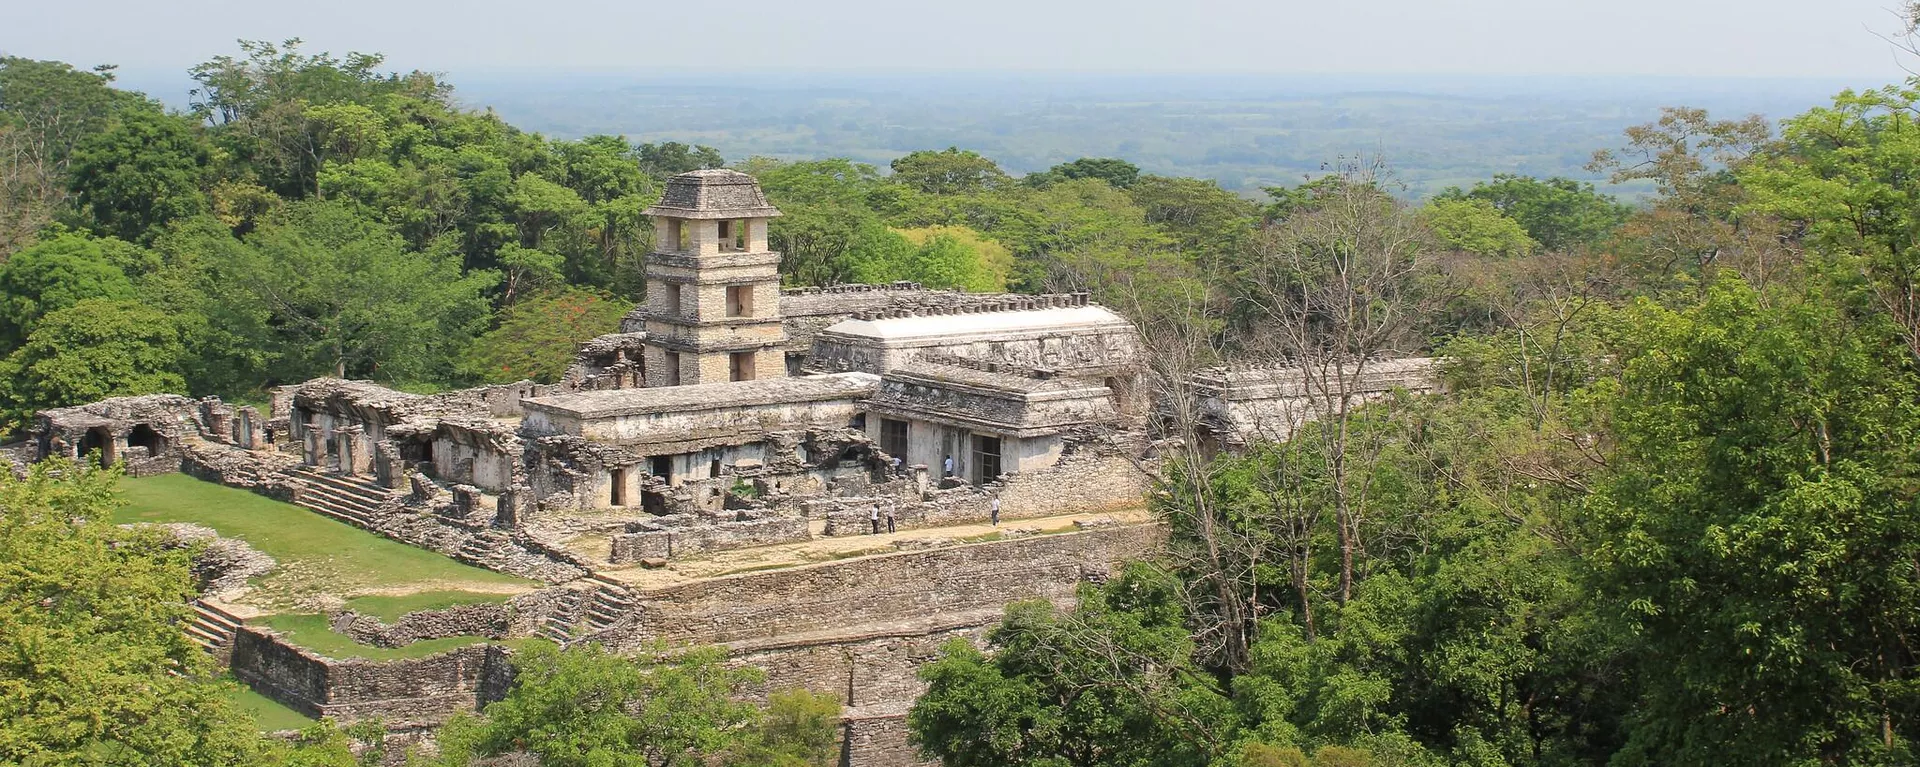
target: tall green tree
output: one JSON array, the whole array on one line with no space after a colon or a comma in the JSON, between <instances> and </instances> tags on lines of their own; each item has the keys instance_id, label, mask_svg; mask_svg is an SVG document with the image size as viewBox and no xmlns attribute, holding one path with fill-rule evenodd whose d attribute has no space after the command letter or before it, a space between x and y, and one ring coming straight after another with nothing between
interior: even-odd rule
<instances>
[{"instance_id":1,"label":"tall green tree","mask_svg":"<svg viewBox=\"0 0 1920 767\"><path fill-rule=\"evenodd\" d=\"M1489 182L1479 182L1467 191L1454 186L1436 195L1436 200L1478 200L1489 204L1502 215L1518 223L1541 248L1552 251L1599 244L1626 223L1631 209L1611 196L1597 192L1592 184L1559 177L1540 179L1528 176L1501 174Z\"/></svg>"},{"instance_id":2,"label":"tall green tree","mask_svg":"<svg viewBox=\"0 0 1920 767\"><path fill-rule=\"evenodd\" d=\"M599 292L565 286L511 305L501 313L499 325L475 338L465 352L460 365L467 375L489 382L500 383L529 379L545 383L558 382L571 364L579 345L597 336L617 331L621 318L631 309L631 305Z\"/></svg>"},{"instance_id":3,"label":"tall green tree","mask_svg":"<svg viewBox=\"0 0 1920 767\"><path fill-rule=\"evenodd\" d=\"M36 410L82 404L110 397L160 393L183 393L186 389L184 374L187 353L172 316L132 300L87 299L43 317L25 343L0 362L0 401L11 426L23 425Z\"/></svg>"},{"instance_id":4,"label":"tall green tree","mask_svg":"<svg viewBox=\"0 0 1920 767\"><path fill-rule=\"evenodd\" d=\"M1623 318L1622 373L1610 415L1618 447L1590 508L1599 540L1594 559L1601 592L1643 644L1638 653L1648 682L1632 717L1628 747L1613 763L1892 764L1911 761L1920 723L1920 691L1913 686L1916 658L1907 640L1920 622L1920 516L1916 516L1916 464L1908 446L1920 435L1920 381L1885 321L1856 322L1824 295L1762 295L1738 280L1722 279L1694 306L1674 311L1642 302Z\"/></svg>"},{"instance_id":5,"label":"tall green tree","mask_svg":"<svg viewBox=\"0 0 1920 767\"><path fill-rule=\"evenodd\" d=\"M163 113L157 109L124 110L106 129L81 141L73 153L70 173L73 196L99 233L145 244L151 240L168 221L197 214L208 208L204 190L211 150L191 119Z\"/></svg>"},{"instance_id":6,"label":"tall green tree","mask_svg":"<svg viewBox=\"0 0 1920 767\"><path fill-rule=\"evenodd\" d=\"M943 151L917 150L891 162L893 181L928 194L941 195L966 194L991 190L1004 184L1009 180L1007 174L992 160L972 151L952 147Z\"/></svg>"},{"instance_id":7,"label":"tall green tree","mask_svg":"<svg viewBox=\"0 0 1920 767\"><path fill-rule=\"evenodd\" d=\"M248 238L244 248L233 251L238 261L224 267L247 292L233 297L250 303L269 318L266 344L275 350L283 375L292 380L312 375L376 376L384 380L428 380L447 375L454 358L485 323L490 311L483 293L498 280L493 272L462 273L459 255L446 245L415 251L386 228L361 216L355 205L329 202L299 202Z\"/></svg>"},{"instance_id":8,"label":"tall green tree","mask_svg":"<svg viewBox=\"0 0 1920 767\"><path fill-rule=\"evenodd\" d=\"M949 767L982 767L1015 764L1066 767L1129 767L1206 765L1230 752L1238 719L1226 696L1195 666L1176 581L1149 565L1132 565L1105 587L1081 589L1079 606L1064 615L1045 602L1015 603L988 637L994 654L986 655L962 639L946 644L939 658L919 671L930 687L908 713L909 726L922 754Z\"/></svg>"},{"instance_id":9,"label":"tall green tree","mask_svg":"<svg viewBox=\"0 0 1920 767\"><path fill-rule=\"evenodd\" d=\"M65 232L40 242L0 265L0 349L10 350L23 343L45 316L87 299L132 299L136 297L135 286L123 270L123 266L136 266L142 259L136 255L138 249L118 240L93 238L77 232Z\"/></svg>"}]
</instances>

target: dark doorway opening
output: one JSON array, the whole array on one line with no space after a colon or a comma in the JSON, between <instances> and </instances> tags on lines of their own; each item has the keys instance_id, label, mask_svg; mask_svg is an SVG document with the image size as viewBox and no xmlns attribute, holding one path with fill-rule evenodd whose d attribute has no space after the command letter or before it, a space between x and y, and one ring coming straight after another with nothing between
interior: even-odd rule
<instances>
[{"instance_id":1,"label":"dark doorway opening","mask_svg":"<svg viewBox=\"0 0 1920 767\"><path fill-rule=\"evenodd\" d=\"M141 423L135 426L130 433L128 439L128 447L141 447L146 448L148 456L156 456L162 454L166 449L166 439L148 424Z\"/></svg>"},{"instance_id":2,"label":"dark doorway opening","mask_svg":"<svg viewBox=\"0 0 1920 767\"><path fill-rule=\"evenodd\" d=\"M79 447L79 456L85 459L98 451L97 461L102 466L111 466L116 460L113 435L104 427L92 427L82 437Z\"/></svg>"},{"instance_id":3,"label":"dark doorway opening","mask_svg":"<svg viewBox=\"0 0 1920 767\"><path fill-rule=\"evenodd\" d=\"M611 469L609 477L610 491L610 506L621 507L627 506L627 486L628 474L626 469L622 468Z\"/></svg>"},{"instance_id":4,"label":"dark doorway opening","mask_svg":"<svg viewBox=\"0 0 1920 767\"><path fill-rule=\"evenodd\" d=\"M977 435L974 438L974 448L973 463L975 471L975 484L985 484L993 481L1001 475L1002 441L997 437Z\"/></svg>"}]
</instances>

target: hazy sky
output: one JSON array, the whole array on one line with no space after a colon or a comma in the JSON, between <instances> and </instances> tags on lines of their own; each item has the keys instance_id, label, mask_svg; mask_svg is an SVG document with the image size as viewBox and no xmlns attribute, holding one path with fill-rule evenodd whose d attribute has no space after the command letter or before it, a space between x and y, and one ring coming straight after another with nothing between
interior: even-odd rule
<instances>
[{"instance_id":1,"label":"hazy sky","mask_svg":"<svg viewBox=\"0 0 1920 767\"><path fill-rule=\"evenodd\" d=\"M81 63L117 62L133 72L179 69L213 55L234 52L233 39L304 38L310 50L385 52L393 68L464 72L540 69L683 70L1033 70L1111 72L1249 72L1544 74L1649 74L1703 76L1869 76L1879 83L1904 76L1888 44L1873 35L1894 28L1893 0L1021 0L736 0L728 2L637 0L340 0L292 4L267 0L0 0L0 53Z\"/></svg>"}]
</instances>

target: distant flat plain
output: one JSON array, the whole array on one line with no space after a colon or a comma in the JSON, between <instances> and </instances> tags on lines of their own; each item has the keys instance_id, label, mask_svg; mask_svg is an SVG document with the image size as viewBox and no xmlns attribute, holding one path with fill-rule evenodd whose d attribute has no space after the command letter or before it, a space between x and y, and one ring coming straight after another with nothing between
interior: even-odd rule
<instances>
[{"instance_id":1,"label":"distant flat plain","mask_svg":"<svg viewBox=\"0 0 1920 767\"><path fill-rule=\"evenodd\" d=\"M1389 163L1405 195L1416 198L1504 173L1601 180L1583 169L1595 150L1619 146L1623 128L1656 120L1663 106L1700 106L1725 119L1758 113L1776 121L1828 103L1839 90L1881 87L1883 82L1813 79L1416 75L1145 75L1032 73L604 72L515 70L445 72L461 104L492 109L518 128L567 139L596 134L624 135L637 142L679 141L714 146L731 160L760 155L792 160L845 157L881 167L906 152L955 146L982 152L1016 175L1084 156L1121 157L1151 173L1208 178L1253 197L1266 185L1293 185L1346 157L1377 157ZM124 72L121 83L183 108L190 83L180 76ZM1612 191L1634 198L1648 190L1633 186Z\"/></svg>"},{"instance_id":2,"label":"distant flat plain","mask_svg":"<svg viewBox=\"0 0 1920 767\"><path fill-rule=\"evenodd\" d=\"M1776 121L1829 102L1840 89L1878 87L1883 83L1824 80L1416 76L1094 75L937 74L857 75L807 74L664 75L520 72L451 74L463 104L491 107L516 126L566 139L603 132L639 140L711 144L729 158L763 155L787 159L846 157L880 166L909 151L956 146L981 152L1019 174L1083 156L1120 156L1152 173L1210 178L1252 196L1265 186L1294 184L1344 157L1380 157L1390 164L1408 196L1418 197L1504 173L1596 179L1583 168L1595 150L1619 145L1623 128L1657 119L1663 106L1696 106L1728 119L1758 113ZM1629 197L1645 190L1620 189Z\"/></svg>"}]
</instances>

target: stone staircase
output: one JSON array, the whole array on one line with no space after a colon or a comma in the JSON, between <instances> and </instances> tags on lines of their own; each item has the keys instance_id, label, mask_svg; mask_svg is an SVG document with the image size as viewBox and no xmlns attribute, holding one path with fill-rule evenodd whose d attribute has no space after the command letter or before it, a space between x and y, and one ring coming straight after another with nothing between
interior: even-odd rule
<instances>
[{"instance_id":1,"label":"stone staircase","mask_svg":"<svg viewBox=\"0 0 1920 767\"><path fill-rule=\"evenodd\" d=\"M589 575L594 588L583 617L588 633L602 631L629 619L633 611L633 595L625 586L600 574Z\"/></svg>"},{"instance_id":2,"label":"stone staircase","mask_svg":"<svg viewBox=\"0 0 1920 767\"><path fill-rule=\"evenodd\" d=\"M231 651L236 633L243 620L203 600L195 600L189 604L193 611L192 620L183 628L187 636L207 651L218 656Z\"/></svg>"},{"instance_id":3,"label":"stone staircase","mask_svg":"<svg viewBox=\"0 0 1920 767\"><path fill-rule=\"evenodd\" d=\"M298 505L339 521L364 528L372 528L377 511L392 498L394 492L371 483L308 469L303 469L293 474L300 480L302 487L294 503Z\"/></svg>"},{"instance_id":4,"label":"stone staircase","mask_svg":"<svg viewBox=\"0 0 1920 767\"><path fill-rule=\"evenodd\" d=\"M561 601L555 610L547 614L536 634L564 646L573 639L573 621L577 619L583 601L587 598L585 591L571 590L561 597Z\"/></svg>"},{"instance_id":5,"label":"stone staircase","mask_svg":"<svg viewBox=\"0 0 1920 767\"><path fill-rule=\"evenodd\" d=\"M511 536L505 532L493 529L485 529L463 541L456 555L459 560L484 567L494 558L498 556L506 549L512 546Z\"/></svg>"}]
</instances>

